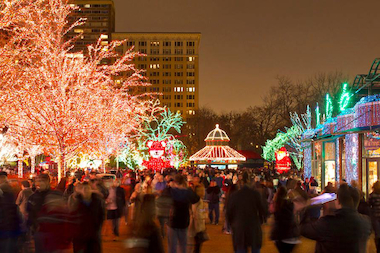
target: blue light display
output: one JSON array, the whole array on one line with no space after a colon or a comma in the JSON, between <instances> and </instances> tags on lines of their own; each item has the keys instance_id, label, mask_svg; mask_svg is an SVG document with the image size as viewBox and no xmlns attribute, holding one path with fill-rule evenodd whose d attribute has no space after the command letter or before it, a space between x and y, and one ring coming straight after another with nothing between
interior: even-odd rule
<instances>
[{"instance_id":1,"label":"blue light display","mask_svg":"<svg viewBox=\"0 0 380 253\"><path fill-rule=\"evenodd\" d=\"M359 134L347 134L346 136L345 134L346 146L346 179L349 184L354 180L357 181L358 179L358 171L359 151L359 144L358 142L359 138Z\"/></svg>"},{"instance_id":2,"label":"blue light display","mask_svg":"<svg viewBox=\"0 0 380 253\"><path fill-rule=\"evenodd\" d=\"M336 154L335 158L336 156L336 182L340 182L340 176L339 172L340 164L339 154L340 148L341 150L339 138L337 138L336 141L336 146L335 144L336 149L335 154Z\"/></svg>"},{"instance_id":3,"label":"blue light display","mask_svg":"<svg viewBox=\"0 0 380 253\"><path fill-rule=\"evenodd\" d=\"M312 152L311 145L308 141L308 143L302 143L303 150L304 156L304 178L310 178L312 173L310 172L312 171L311 167L312 163L311 159L312 155L311 157Z\"/></svg>"}]
</instances>

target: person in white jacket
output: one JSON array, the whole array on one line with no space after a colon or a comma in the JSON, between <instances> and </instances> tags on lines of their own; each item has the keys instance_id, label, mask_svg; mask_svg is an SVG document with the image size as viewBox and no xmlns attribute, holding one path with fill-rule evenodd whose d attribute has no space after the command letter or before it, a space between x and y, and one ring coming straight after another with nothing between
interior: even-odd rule
<instances>
[{"instance_id":1,"label":"person in white jacket","mask_svg":"<svg viewBox=\"0 0 380 253\"><path fill-rule=\"evenodd\" d=\"M194 248L193 252L195 253L199 253L201 248L202 243L204 242L204 238L203 234L206 233L206 228L205 224L207 217L207 209L206 205L203 200L205 195L205 190L204 185L200 184L195 186L195 192L200 198L200 200L196 203L192 205L192 214L190 227L189 231L189 235L194 238Z\"/></svg>"}]
</instances>

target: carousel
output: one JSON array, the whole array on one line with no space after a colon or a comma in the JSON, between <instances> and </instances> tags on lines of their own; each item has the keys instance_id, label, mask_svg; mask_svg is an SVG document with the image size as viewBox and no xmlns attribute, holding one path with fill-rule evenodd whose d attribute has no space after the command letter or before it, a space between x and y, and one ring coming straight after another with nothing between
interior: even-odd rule
<instances>
[{"instance_id":1,"label":"carousel","mask_svg":"<svg viewBox=\"0 0 380 253\"><path fill-rule=\"evenodd\" d=\"M204 168L208 166L220 169L235 168L235 170L238 166L238 163L241 162L246 161L246 158L228 145L230 139L226 133L226 132L220 129L218 123L215 129L210 132L207 136L205 140L206 146L191 156L189 160L200 168Z\"/></svg>"}]
</instances>

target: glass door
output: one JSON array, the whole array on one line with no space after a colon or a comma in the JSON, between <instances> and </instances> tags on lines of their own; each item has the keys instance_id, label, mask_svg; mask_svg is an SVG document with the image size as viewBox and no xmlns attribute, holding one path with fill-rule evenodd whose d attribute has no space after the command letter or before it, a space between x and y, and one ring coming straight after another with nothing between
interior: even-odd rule
<instances>
[{"instance_id":1,"label":"glass door","mask_svg":"<svg viewBox=\"0 0 380 253\"><path fill-rule=\"evenodd\" d=\"M380 160L378 159L367 159L367 177L368 181L367 186L367 192L368 194L372 192L372 187L375 182L379 180L379 170Z\"/></svg>"}]
</instances>

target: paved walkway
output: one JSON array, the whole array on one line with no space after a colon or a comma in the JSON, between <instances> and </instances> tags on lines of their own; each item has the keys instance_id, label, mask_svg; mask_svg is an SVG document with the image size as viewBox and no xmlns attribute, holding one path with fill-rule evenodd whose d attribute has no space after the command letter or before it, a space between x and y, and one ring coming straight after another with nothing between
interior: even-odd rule
<instances>
[{"instance_id":1,"label":"paved walkway","mask_svg":"<svg viewBox=\"0 0 380 253\"><path fill-rule=\"evenodd\" d=\"M203 244L201 252L204 253L229 253L233 252L232 241L231 235L227 235L222 232L222 222L218 225L213 225L207 224L207 230L211 239ZM120 240L116 242L112 241L112 238L106 236L102 238L104 239L103 246L103 252L107 253L120 252L129 252L124 248L123 241L126 237L126 228L123 217L120 223ZM263 246L260 253L276 253L277 251L273 241L269 240L270 227L271 219L269 219L268 224L265 224L262 226L263 230ZM313 253L315 248L315 242L311 240L301 237L302 243L295 248L294 253ZM368 242L367 249L367 253L372 253L376 252L373 236L373 234ZM167 246L167 240L165 237L164 242L165 250ZM189 246L189 253L191 252L191 246ZM109 226L108 228L108 232L111 231Z\"/></svg>"}]
</instances>

